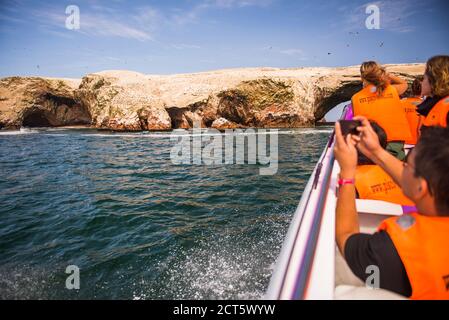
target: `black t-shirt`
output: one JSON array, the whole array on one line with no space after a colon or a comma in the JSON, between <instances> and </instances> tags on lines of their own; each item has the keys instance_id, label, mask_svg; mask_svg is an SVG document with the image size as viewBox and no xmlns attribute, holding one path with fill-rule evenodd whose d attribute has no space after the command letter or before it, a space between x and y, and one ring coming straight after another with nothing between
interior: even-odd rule
<instances>
[{"instance_id":1,"label":"black t-shirt","mask_svg":"<svg viewBox=\"0 0 449 320\"><path fill-rule=\"evenodd\" d=\"M412 293L410 282L404 266L396 249L388 233L383 230L372 235L359 233L355 234L348 238L344 248L345 258L349 266L355 275L364 281L372 274L366 272L367 266L374 265L379 268L380 282L380 288L392 291L404 296L410 297Z\"/></svg>"}]
</instances>

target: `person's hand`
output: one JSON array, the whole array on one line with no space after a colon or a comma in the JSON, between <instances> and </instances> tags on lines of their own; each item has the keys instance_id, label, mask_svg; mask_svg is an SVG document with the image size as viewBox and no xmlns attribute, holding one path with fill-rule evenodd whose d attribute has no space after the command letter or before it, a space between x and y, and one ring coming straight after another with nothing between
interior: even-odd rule
<instances>
[{"instance_id":1,"label":"person's hand","mask_svg":"<svg viewBox=\"0 0 449 320\"><path fill-rule=\"evenodd\" d=\"M340 174L342 178L349 179L354 179L357 165L358 156L356 146L357 141L353 139L349 133L345 138L342 134L340 125L338 120L335 125L335 132L336 142L334 148L334 155L340 166L341 170Z\"/></svg>"},{"instance_id":2,"label":"person's hand","mask_svg":"<svg viewBox=\"0 0 449 320\"><path fill-rule=\"evenodd\" d=\"M387 81L391 84L397 84L399 80L399 83L401 79L394 75L395 74L389 73L387 72L385 76Z\"/></svg>"},{"instance_id":3,"label":"person's hand","mask_svg":"<svg viewBox=\"0 0 449 320\"><path fill-rule=\"evenodd\" d=\"M367 118L363 116L357 116L352 119L361 121L362 126L356 128L360 132L359 136L352 135L351 138L357 145L357 149L374 162L378 153L383 150L379 142L378 137L376 133L373 129Z\"/></svg>"}]
</instances>

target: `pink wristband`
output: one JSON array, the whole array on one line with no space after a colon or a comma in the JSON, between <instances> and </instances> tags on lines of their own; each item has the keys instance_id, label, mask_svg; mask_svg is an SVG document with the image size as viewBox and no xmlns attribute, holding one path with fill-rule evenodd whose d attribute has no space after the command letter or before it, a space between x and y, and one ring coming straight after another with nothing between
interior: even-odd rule
<instances>
[{"instance_id":1,"label":"pink wristband","mask_svg":"<svg viewBox=\"0 0 449 320\"><path fill-rule=\"evenodd\" d=\"M338 181L338 184L339 186L351 184L354 185L355 183L355 179L344 179L340 178Z\"/></svg>"}]
</instances>

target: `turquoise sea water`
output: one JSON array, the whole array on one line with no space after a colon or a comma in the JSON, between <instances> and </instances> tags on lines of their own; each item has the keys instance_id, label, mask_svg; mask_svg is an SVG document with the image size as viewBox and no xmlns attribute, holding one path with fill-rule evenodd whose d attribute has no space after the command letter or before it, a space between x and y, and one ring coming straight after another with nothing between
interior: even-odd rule
<instances>
[{"instance_id":1,"label":"turquoise sea water","mask_svg":"<svg viewBox=\"0 0 449 320\"><path fill-rule=\"evenodd\" d=\"M0 132L0 298L27 299L251 299L262 298L268 284L276 258L301 194L331 132L329 128L285 130L279 136L279 170L275 176L260 176L258 165L172 165L170 151L173 145L168 133L111 133L86 130L49 129L14 132ZM66 274L65 270L69 264L80 267L80 290L65 289Z\"/></svg>"}]
</instances>

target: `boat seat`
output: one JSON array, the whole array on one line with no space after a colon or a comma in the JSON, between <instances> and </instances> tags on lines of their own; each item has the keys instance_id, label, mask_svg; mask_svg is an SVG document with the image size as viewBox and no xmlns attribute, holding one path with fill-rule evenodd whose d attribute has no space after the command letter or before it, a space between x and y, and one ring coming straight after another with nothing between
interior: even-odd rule
<instances>
[{"instance_id":1,"label":"boat seat","mask_svg":"<svg viewBox=\"0 0 449 320\"><path fill-rule=\"evenodd\" d=\"M403 208L401 205L379 200L356 199L356 205L358 213L367 213L376 215L393 216L399 216L403 214Z\"/></svg>"},{"instance_id":2,"label":"boat seat","mask_svg":"<svg viewBox=\"0 0 449 320\"><path fill-rule=\"evenodd\" d=\"M350 268L341 254L337 247L335 247L335 286L337 287L342 285L346 285L360 287L364 286L364 282L355 275Z\"/></svg>"},{"instance_id":3,"label":"boat seat","mask_svg":"<svg viewBox=\"0 0 449 320\"><path fill-rule=\"evenodd\" d=\"M335 261L335 282L334 299L337 300L407 300L407 298L390 291L382 289L374 289L366 287L363 281L354 274L339 251L336 246ZM370 233L368 229L364 232Z\"/></svg>"},{"instance_id":4,"label":"boat seat","mask_svg":"<svg viewBox=\"0 0 449 320\"><path fill-rule=\"evenodd\" d=\"M407 300L407 298L387 290L381 289L373 289L365 286L363 281L356 277L349 267L337 248L336 247L335 264L335 285L334 298L337 300Z\"/></svg>"}]
</instances>

